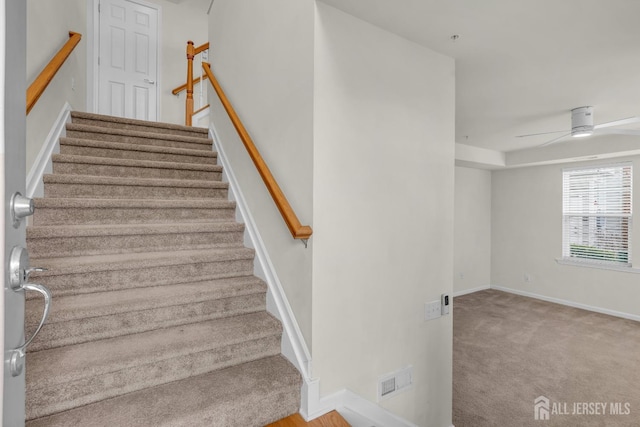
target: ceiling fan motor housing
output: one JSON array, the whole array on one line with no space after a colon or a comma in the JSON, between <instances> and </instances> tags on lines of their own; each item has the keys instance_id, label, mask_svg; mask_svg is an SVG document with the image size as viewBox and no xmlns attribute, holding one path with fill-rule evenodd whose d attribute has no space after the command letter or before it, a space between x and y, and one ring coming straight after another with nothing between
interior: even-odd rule
<instances>
[{"instance_id":1,"label":"ceiling fan motor housing","mask_svg":"<svg viewBox=\"0 0 640 427\"><path fill-rule=\"evenodd\" d=\"M593 106L587 106L583 107L572 109L572 129L571 133L572 137L583 137L592 135L594 130L593 117Z\"/></svg>"}]
</instances>

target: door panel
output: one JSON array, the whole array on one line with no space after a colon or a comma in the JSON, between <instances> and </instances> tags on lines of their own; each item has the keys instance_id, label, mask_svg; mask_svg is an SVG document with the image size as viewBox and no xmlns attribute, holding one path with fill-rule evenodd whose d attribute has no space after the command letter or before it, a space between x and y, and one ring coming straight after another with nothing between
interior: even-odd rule
<instances>
[{"instance_id":1,"label":"door panel","mask_svg":"<svg viewBox=\"0 0 640 427\"><path fill-rule=\"evenodd\" d=\"M4 52L5 56L0 64L4 71L4 79L0 78L0 83L5 87L0 96L2 120L0 124L0 155L4 147L4 155L1 166L3 172L0 187L4 204L2 270L5 290L2 295L3 325L4 338L3 343L3 352L5 359L3 374L2 426L23 426L25 421L25 380L24 369L20 375L14 377L9 373L6 361L10 351L21 346L24 342L24 292L16 292L10 289L7 267L9 254L14 246L25 246L25 221L14 229L9 210L10 200L13 193L19 191L25 195L25 155L26 53L26 2L20 1L0 0L0 7L5 11L0 16L2 21L4 34L0 43L4 43Z\"/></svg>"},{"instance_id":2,"label":"door panel","mask_svg":"<svg viewBox=\"0 0 640 427\"><path fill-rule=\"evenodd\" d=\"M158 88L157 80L158 24L158 10L127 0L101 0L100 25L100 36L99 92L98 96L99 113L146 120L156 120Z\"/></svg>"}]
</instances>

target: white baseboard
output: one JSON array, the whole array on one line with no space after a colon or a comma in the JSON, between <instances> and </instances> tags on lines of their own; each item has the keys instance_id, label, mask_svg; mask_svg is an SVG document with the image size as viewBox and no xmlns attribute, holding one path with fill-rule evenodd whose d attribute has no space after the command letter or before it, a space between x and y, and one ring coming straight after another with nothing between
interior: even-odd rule
<instances>
[{"instance_id":1,"label":"white baseboard","mask_svg":"<svg viewBox=\"0 0 640 427\"><path fill-rule=\"evenodd\" d=\"M65 102L58 116L44 142L35 160L26 177L26 196L30 198L37 197L41 197L44 195L43 182L42 180L45 173L50 173L52 170L51 158L52 154L59 152L59 139L65 135L65 124L70 121L70 115L72 108L68 102Z\"/></svg>"},{"instance_id":2,"label":"white baseboard","mask_svg":"<svg viewBox=\"0 0 640 427\"><path fill-rule=\"evenodd\" d=\"M236 214L237 218L245 224L245 244L255 250L257 261L254 265L254 273L268 284L267 303L267 310L281 321L283 326L282 354L299 370L306 384L310 380L311 368L311 356L301 331L289 304L277 274L268 254L266 248L249 209L233 170L227 159L214 124L210 123L209 128L218 156L218 161L223 167L223 180L229 183L230 198L236 202L237 207Z\"/></svg>"},{"instance_id":3,"label":"white baseboard","mask_svg":"<svg viewBox=\"0 0 640 427\"><path fill-rule=\"evenodd\" d=\"M484 285L486 286L482 286L470 289L459 291L453 293L453 297L461 296L464 295L477 292L480 291L489 289L492 287L489 285Z\"/></svg>"},{"instance_id":4,"label":"white baseboard","mask_svg":"<svg viewBox=\"0 0 640 427\"><path fill-rule=\"evenodd\" d=\"M631 320L640 321L640 316L628 313L616 311L588 305L566 300L542 295L524 291L522 291L506 287L491 285L489 288L528 297L533 298L563 305L595 312Z\"/></svg>"},{"instance_id":5,"label":"white baseboard","mask_svg":"<svg viewBox=\"0 0 640 427\"><path fill-rule=\"evenodd\" d=\"M308 421L315 419L331 411L336 410L354 427L417 427L416 425L392 413L375 403L370 401L347 389L342 390L322 398L319 397L319 380L315 379L306 384L307 388L303 390L303 394L307 400L309 404L307 408L302 408L300 412L304 419Z\"/></svg>"}]
</instances>

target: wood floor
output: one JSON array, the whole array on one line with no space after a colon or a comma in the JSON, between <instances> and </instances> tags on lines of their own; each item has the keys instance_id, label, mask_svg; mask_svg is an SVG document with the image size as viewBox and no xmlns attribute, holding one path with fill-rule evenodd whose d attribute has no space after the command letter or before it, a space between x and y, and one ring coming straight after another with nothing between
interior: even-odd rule
<instances>
[{"instance_id":1,"label":"wood floor","mask_svg":"<svg viewBox=\"0 0 640 427\"><path fill-rule=\"evenodd\" d=\"M332 411L317 419L307 422L298 414L293 415L274 423L270 424L265 427L351 427L338 412Z\"/></svg>"}]
</instances>

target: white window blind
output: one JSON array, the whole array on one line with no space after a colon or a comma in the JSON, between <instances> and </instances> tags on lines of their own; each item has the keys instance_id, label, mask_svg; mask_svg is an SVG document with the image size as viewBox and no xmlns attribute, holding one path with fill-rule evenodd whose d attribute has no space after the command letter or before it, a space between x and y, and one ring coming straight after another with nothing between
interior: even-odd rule
<instances>
[{"instance_id":1,"label":"white window blind","mask_svg":"<svg viewBox=\"0 0 640 427\"><path fill-rule=\"evenodd\" d=\"M632 222L632 167L630 162L616 165L578 169L564 169L563 174L563 257L581 261L627 265L631 265L629 240Z\"/></svg>"}]
</instances>

